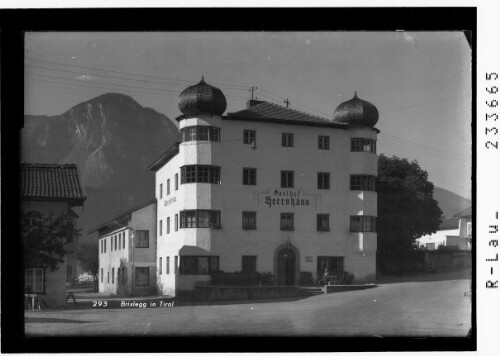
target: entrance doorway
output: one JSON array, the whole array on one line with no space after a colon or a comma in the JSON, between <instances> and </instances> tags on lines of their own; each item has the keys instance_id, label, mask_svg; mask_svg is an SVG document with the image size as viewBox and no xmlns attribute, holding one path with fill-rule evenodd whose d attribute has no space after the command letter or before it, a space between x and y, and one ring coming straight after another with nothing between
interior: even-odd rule
<instances>
[{"instance_id":1,"label":"entrance doorway","mask_svg":"<svg viewBox=\"0 0 500 356\"><path fill-rule=\"evenodd\" d=\"M278 252L277 259L277 285L281 285L290 286L296 284L296 255L294 251L289 247L285 247Z\"/></svg>"}]
</instances>

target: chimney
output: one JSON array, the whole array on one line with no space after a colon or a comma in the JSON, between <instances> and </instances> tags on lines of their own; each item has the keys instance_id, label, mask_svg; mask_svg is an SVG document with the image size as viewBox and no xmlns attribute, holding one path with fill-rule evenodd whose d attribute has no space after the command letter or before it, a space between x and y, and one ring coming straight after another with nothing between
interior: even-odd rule
<instances>
[{"instance_id":1,"label":"chimney","mask_svg":"<svg viewBox=\"0 0 500 356\"><path fill-rule=\"evenodd\" d=\"M256 100L251 99L247 101L246 109L247 108L248 109L254 106L265 102L266 101Z\"/></svg>"}]
</instances>

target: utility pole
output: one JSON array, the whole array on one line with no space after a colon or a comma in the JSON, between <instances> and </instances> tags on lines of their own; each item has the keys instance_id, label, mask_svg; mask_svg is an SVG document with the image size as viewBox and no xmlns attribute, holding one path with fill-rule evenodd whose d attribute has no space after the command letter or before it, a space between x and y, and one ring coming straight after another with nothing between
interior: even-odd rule
<instances>
[{"instance_id":1,"label":"utility pole","mask_svg":"<svg viewBox=\"0 0 500 356\"><path fill-rule=\"evenodd\" d=\"M254 91L258 89L257 87L253 87L253 86L248 90L251 91L251 100L254 100Z\"/></svg>"},{"instance_id":2,"label":"utility pole","mask_svg":"<svg viewBox=\"0 0 500 356\"><path fill-rule=\"evenodd\" d=\"M285 102L287 109L289 106L290 102L287 98L285 101L284 99L284 104Z\"/></svg>"}]
</instances>

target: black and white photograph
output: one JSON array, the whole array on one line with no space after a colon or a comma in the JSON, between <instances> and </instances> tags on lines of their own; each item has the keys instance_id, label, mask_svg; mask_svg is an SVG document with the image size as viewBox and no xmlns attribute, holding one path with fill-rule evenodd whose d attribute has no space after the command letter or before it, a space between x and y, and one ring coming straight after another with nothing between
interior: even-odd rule
<instances>
[{"instance_id":1,"label":"black and white photograph","mask_svg":"<svg viewBox=\"0 0 500 356\"><path fill-rule=\"evenodd\" d=\"M18 192L18 233L23 259L21 276L24 304L22 323L25 339L96 337L100 338L193 337L317 338L329 352L336 349L329 341L357 338L421 340L455 339L471 351L476 339L475 146L475 28L432 29L422 25L421 29L296 29L198 29L139 30L73 29L28 29L22 32L22 117L8 119L19 121Z\"/></svg>"}]
</instances>

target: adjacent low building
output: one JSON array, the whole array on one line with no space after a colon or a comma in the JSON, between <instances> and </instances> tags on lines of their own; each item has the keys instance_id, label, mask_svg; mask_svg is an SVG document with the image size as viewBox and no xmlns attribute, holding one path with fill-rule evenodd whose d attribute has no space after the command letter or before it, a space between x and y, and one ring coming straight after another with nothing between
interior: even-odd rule
<instances>
[{"instance_id":1,"label":"adjacent low building","mask_svg":"<svg viewBox=\"0 0 500 356\"><path fill-rule=\"evenodd\" d=\"M29 293L37 294L46 306L53 307L64 305L66 301L66 282L75 277L77 262L75 253L77 237L74 233L77 225L78 209L82 208L85 198L85 194L78 175L77 166L73 164L44 164L22 163L20 167L21 190L20 197L22 234L27 234L36 229L42 229L44 234L49 234L48 238L53 239L62 245L67 253L54 271L42 265L38 262L25 259L25 273L24 277L25 291ZM54 225L58 228L48 228Z\"/></svg>"},{"instance_id":2,"label":"adjacent low building","mask_svg":"<svg viewBox=\"0 0 500 356\"><path fill-rule=\"evenodd\" d=\"M179 108L182 113L178 118L183 141L174 145L149 167L156 174L157 222L157 263L159 293L172 295L193 290L196 285L209 283L211 274L218 271L250 273L254 272L273 273L275 285L296 285L304 271L317 280L327 270L332 274L353 273L357 282L373 282L375 278L377 197L375 186L378 161L376 151L378 111L372 104L357 97L339 105L331 118L322 118L264 101L250 100L245 109L224 115L227 101L221 91L203 81L188 88L179 95Z\"/></svg>"},{"instance_id":3,"label":"adjacent low building","mask_svg":"<svg viewBox=\"0 0 500 356\"><path fill-rule=\"evenodd\" d=\"M88 233L98 232L99 266L99 292L105 294L113 294L129 296L151 295L156 293L156 206L156 198L121 213L92 230Z\"/></svg>"}]
</instances>

